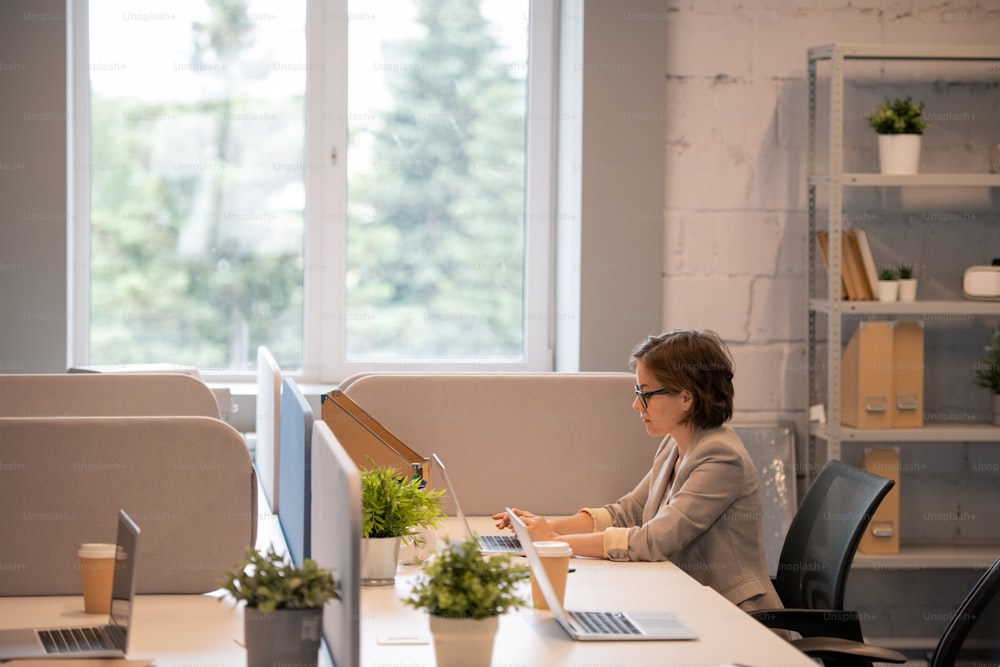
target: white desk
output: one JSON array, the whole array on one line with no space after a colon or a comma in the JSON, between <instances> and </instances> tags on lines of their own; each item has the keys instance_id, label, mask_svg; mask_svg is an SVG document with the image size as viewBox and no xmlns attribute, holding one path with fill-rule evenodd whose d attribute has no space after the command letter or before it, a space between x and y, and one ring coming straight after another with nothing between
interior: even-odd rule
<instances>
[{"instance_id":1,"label":"white desk","mask_svg":"<svg viewBox=\"0 0 1000 667\"><path fill-rule=\"evenodd\" d=\"M603 665L618 667L656 665L714 666L735 663L757 667L815 667L816 663L799 652L709 588L703 587L671 563L614 563L600 560L572 559L577 570L568 577L566 605L579 609L672 610L699 634L699 640L668 642L578 642L570 640L549 612L524 608L501 617L493 658L495 665L533 667ZM243 609L211 596L144 596L137 597L129 659L154 659L157 667L187 667L191 665L235 667L247 664L245 650L238 644L243 638ZM361 665L433 666L435 662L426 614L402 604L419 571L418 566L401 566L394 587L363 587L361 597ZM0 627L22 627L93 623L101 617L83 614L81 596L0 599ZM386 636L420 636L426 644L386 645L378 640ZM494 532L488 518L473 518L475 530ZM440 534L461 537L458 527L451 521ZM330 660L323 650L319 664L330 667ZM528 582L524 583L525 597L530 597ZM262 526L266 534L274 527Z\"/></svg>"},{"instance_id":2,"label":"white desk","mask_svg":"<svg viewBox=\"0 0 1000 667\"><path fill-rule=\"evenodd\" d=\"M561 665L601 665L628 666L663 665L708 666L732 663L760 667L813 667L817 664L711 589L703 586L671 563L619 563L588 559L572 559L576 571L568 576L566 606L577 609L671 610L699 634L698 641L617 642L578 642L569 638L549 611L523 609L502 616L494 648L493 665L535 667ZM415 566L401 566L394 587L365 587L362 591L361 665L435 665L426 614L402 604L420 569ZM379 638L397 635L417 635L428 641L424 644L390 645L380 643ZM471 520L475 531L496 532L488 518L477 517ZM439 534L462 537L455 522L450 522ZM525 597L531 598L529 586L524 582Z\"/></svg>"}]
</instances>

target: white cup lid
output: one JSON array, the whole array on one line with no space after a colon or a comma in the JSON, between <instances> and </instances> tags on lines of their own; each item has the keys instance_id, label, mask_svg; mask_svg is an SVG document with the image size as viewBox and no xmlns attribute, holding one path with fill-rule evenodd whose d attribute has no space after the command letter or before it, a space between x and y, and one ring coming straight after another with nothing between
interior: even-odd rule
<instances>
[{"instance_id":1,"label":"white cup lid","mask_svg":"<svg viewBox=\"0 0 1000 667\"><path fill-rule=\"evenodd\" d=\"M104 543L85 543L80 546L79 552L79 557L86 558L114 558L116 555L116 545Z\"/></svg>"},{"instance_id":2,"label":"white cup lid","mask_svg":"<svg viewBox=\"0 0 1000 667\"><path fill-rule=\"evenodd\" d=\"M540 557L569 557L573 554L572 549L568 543L559 541L538 541L532 543Z\"/></svg>"}]
</instances>

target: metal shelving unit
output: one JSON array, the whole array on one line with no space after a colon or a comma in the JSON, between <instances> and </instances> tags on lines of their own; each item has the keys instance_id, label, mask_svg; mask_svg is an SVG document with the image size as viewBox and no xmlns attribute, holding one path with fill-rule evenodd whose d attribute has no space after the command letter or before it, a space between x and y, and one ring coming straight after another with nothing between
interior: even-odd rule
<instances>
[{"instance_id":1,"label":"metal shelving unit","mask_svg":"<svg viewBox=\"0 0 1000 667\"><path fill-rule=\"evenodd\" d=\"M816 454L818 444L825 445L825 459L840 458L842 442L1000 442L1000 427L982 423L947 422L927 424L921 429L864 430L841 427L840 372L844 320L917 315L929 322L956 316L1000 317L1000 302L967 300L896 303L840 300L840 278L843 258L844 194L847 188L912 187L928 188L943 187L1000 187L1000 174L970 173L925 173L910 175L844 172L844 125L845 65L852 60L971 61L1000 62L1000 47L892 44L832 44L811 48L808 52L809 132L808 222L807 249L808 267L815 267L820 256L816 242L818 189L824 189L829 237L826 294L818 294L813 269L807 270L807 362L810 405L825 402L827 422L809 425L810 453L816 468L823 463ZM905 547L899 555L874 557L859 554L855 561L857 567L892 568L979 567L988 555L1000 552L1000 545L977 547ZM828 60L829 98L826 164L817 164L817 117L817 66ZM817 351L818 333L825 333L825 353L821 359ZM820 315L825 322L821 332L817 322ZM820 388L825 389L825 401L821 398Z\"/></svg>"}]
</instances>

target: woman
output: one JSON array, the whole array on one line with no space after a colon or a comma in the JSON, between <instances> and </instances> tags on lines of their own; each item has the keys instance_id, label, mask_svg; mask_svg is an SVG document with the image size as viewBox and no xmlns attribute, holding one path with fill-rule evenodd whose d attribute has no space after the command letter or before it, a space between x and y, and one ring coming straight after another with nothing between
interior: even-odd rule
<instances>
[{"instance_id":1,"label":"woman","mask_svg":"<svg viewBox=\"0 0 1000 667\"><path fill-rule=\"evenodd\" d=\"M757 470L738 435L724 423L731 418L733 409L732 359L727 348L715 332L678 330L651 337L634 350L629 364L636 374L636 396L632 407L639 413L649 435L662 437L652 468L632 492L605 507L581 509L575 516L550 521L520 509L514 511L524 519L534 540L563 540L571 545L575 555L622 561L672 561L704 585L710 586L744 610L775 609L782 606L769 577L763 550L761 497ZM505 512L494 516L500 529L510 526Z\"/></svg>"}]
</instances>

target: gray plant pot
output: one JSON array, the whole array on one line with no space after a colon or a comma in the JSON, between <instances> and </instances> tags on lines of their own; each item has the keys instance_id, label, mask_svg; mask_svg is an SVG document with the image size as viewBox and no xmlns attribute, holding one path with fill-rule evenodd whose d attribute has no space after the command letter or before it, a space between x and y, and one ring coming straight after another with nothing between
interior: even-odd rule
<instances>
[{"instance_id":1,"label":"gray plant pot","mask_svg":"<svg viewBox=\"0 0 1000 667\"><path fill-rule=\"evenodd\" d=\"M254 608L246 608L244 612L245 640L248 667L274 667L278 665L295 665L299 667L314 667L318 664L319 650L322 632L322 621L323 607L306 609L281 609L270 612L261 612Z\"/></svg>"},{"instance_id":2,"label":"gray plant pot","mask_svg":"<svg viewBox=\"0 0 1000 667\"><path fill-rule=\"evenodd\" d=\"M393 585L398 565L401 537L386 537L384 538L363 538L361 545L361 584L366 585Z\"/></svg>"}]
</instances>

